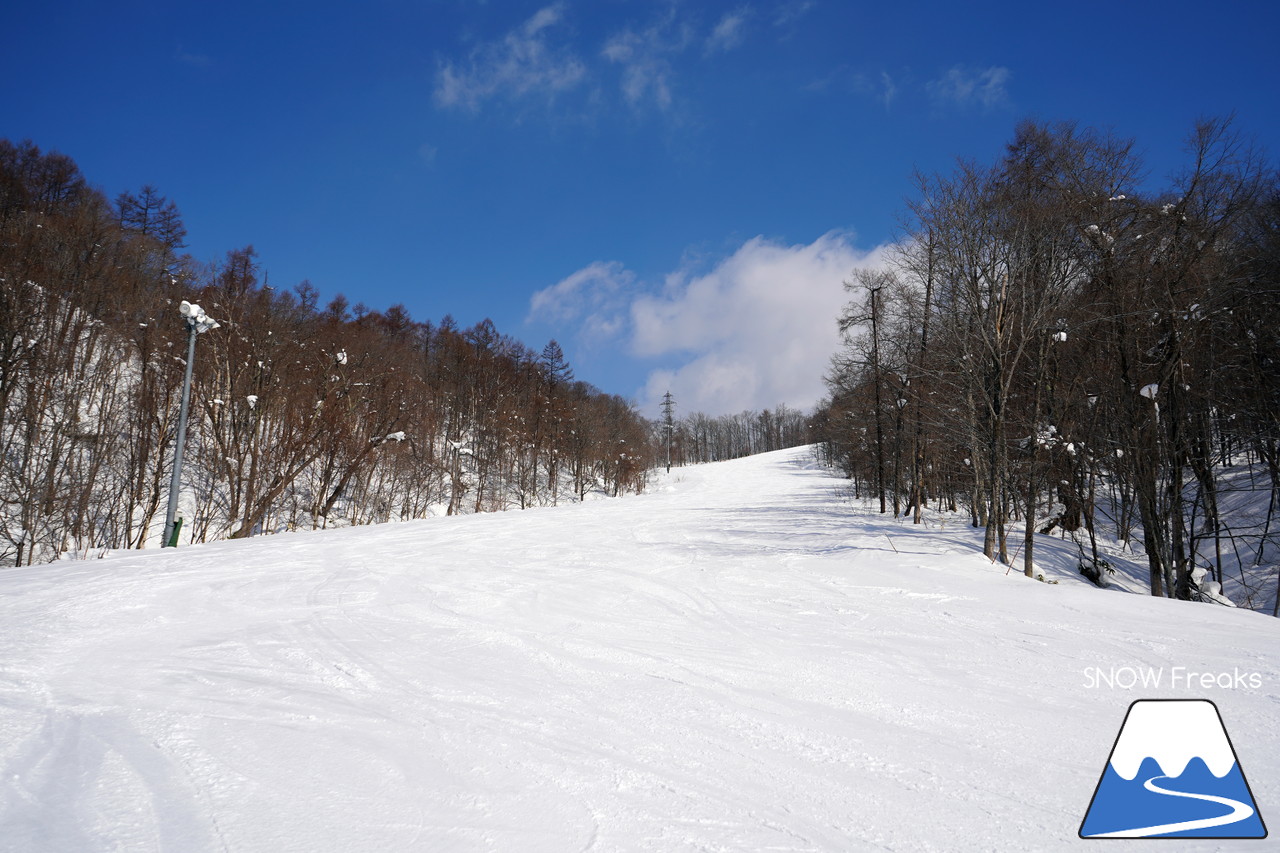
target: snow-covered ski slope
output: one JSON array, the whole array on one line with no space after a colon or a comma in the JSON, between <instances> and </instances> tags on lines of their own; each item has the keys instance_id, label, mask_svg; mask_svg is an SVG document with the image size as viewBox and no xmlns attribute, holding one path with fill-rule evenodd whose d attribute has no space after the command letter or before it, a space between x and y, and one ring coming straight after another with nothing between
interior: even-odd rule
<instances>
[{"instance_id":1,"label":"snow-covered ski slope","mask_svg":"<svg viewBox=\"0 0 1280 853\"><path fill-rule=\"evenodd\" d=\"M8 851L563 851L1036 850L1078 847L1077 832L1131 700L1158 696L1215 700L1265 821L1280 821L1280 621L1257 613L1027 579L983 559L969 530L924 530L855 512L837 496L841 483L800 449L672 472L645 495L557 508L270 537L0 573L0 849ZM1172 683L1175 665L1197 673L1257 675L1260 686ZM1097 670L1127 667L1162 678L1159 686L1125 688L1096 683ZM1231 842L1183 841L1178 850L1210 850Z\"/></svg>"}]
</instances>

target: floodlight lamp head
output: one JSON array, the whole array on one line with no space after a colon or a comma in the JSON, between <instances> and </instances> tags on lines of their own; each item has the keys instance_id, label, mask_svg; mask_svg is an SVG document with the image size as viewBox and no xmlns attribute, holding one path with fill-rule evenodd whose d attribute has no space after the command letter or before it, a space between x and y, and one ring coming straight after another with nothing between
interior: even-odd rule
<instances>
[{"instance_id":1,"label":"floodlight lamp head","mask_svg":"<svg viewBox=\"0 0 1280 853\"><path fill-rule=\"evenodd\" d=\"M190 302L183 300L179 307L180 314L184 317L188 317L192 316L194 307Z\"/></svg>"}]
</instances>

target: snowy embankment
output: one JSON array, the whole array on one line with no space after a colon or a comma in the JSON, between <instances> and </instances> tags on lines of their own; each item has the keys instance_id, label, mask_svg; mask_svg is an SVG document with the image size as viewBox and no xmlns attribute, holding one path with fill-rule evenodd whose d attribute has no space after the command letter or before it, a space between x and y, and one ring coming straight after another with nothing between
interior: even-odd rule
<instances>
[{"instance_id":1,"label":"snowy embankment","mask_svg":"<svg viewBox=\"0 0 1280 853\"><path fill-rule=\"evenodd\" d=\"M1210 698L1217 702L1264 820L1280 821L1280 621L1256 613L1095 589L1082 582L1039 583L986 561L967 528L926 530L854 513L837 498L842 481L812 466L804 449L674 471L641 496L557 508L278 536L0 573L0 849L29 851L646 850L1033 850L1071 847L1130 701L1155 697ZM1185 674L1238 672L1258 679L1205 687ZM1129 689L1128 668L1161 684ZM1179 850L1216 849L1221 841L1184 841Z\"/></svg>"}]
</instances>

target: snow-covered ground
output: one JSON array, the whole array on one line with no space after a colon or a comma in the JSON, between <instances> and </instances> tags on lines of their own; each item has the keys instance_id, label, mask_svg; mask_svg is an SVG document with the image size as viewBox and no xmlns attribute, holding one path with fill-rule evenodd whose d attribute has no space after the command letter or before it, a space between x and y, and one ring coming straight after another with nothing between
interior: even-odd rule
<instances>
[{"instance_id":1,"label":"snow-covered ground","mask_svg":"<svg viewBox=\"0 0 1280 853\"><path fill-rule=\"evenodd\" d=\"M1280 821L1280 621L1254 612L1095 589L1056 565L1075 566L1064 542L1041 537L1048 585L983 559L974 533L960 524L917 528L853 510L840 498L841 482L800 449L672 472L645 495L556 508L297 534L5 571L0 576L0 849L8 851L494 851L1041 850L1088 845L1076 835L1130 702L1143 697L1209 698L1216 702L1264 820ZM1231 842L1183 841L1178 850L1213 850ZM1158 686L1130 686L1133 676L1161 679Z\"/></svg>"}]
</instances>

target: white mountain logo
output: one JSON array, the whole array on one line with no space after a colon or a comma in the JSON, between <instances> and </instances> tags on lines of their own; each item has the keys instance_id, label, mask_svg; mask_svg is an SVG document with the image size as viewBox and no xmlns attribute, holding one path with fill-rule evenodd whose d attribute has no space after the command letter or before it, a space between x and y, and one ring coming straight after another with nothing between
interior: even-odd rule
<instances>
[{"instance_id":1,"label":"white mountain logo","mask_svg":"<svg viewBox=\"0 0 1280 853\"><path fill-rule=\"evenodd\" d=\"M1264 838L1268 834L1215 704L1207 700L1138 700L1131 704L1078 834L1083 838Z\"/></svg>"}]
</instances>

